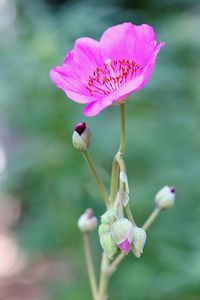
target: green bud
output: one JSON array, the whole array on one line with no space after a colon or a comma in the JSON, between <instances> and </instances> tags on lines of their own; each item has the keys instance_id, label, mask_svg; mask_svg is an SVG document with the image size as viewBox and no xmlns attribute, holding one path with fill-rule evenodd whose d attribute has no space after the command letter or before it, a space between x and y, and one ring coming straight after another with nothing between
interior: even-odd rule
<instances>
[{"instance_id":1,"label":"green bud","mask_svg":"<svg viewBox=\"0 0 200 300\"><path fill-rule=\"evenodd\" d=\"M136 226L133 226L133 249L134 255L138 258L140 257L143 252L143 250L146 240L146 234L145 230Z\"/></svg>"},{"instance_id":2,"label":"green bud","mask_svg":"<svg viewBox=\"0 0 200 300\"><path fill-rule=\"evenodd\" d=\"M87 124L83 122L81 123L79 123L75 126L74 131L72 136L72 140L73 146L77 149L81 151L87 151L88 148L90 144L91 138L91 132Z\"/></svg>"},{"instance_id":3,"label":"green bud","mask_svg":"<svg viewBox=\"0 0 200 300\"><path fill-rule=\"evenodd\" d=\"M101 223L110 225L114 222L115 218L114 212L113 208L111 208L105 212L101 217Z\"/></svg>"},{"instance_id":4,"label":"green bud","mask_svg":"<svg viewBox=\"0 0 200 300\"><path fill-rule=\"evenodd\" d=\"M101 237L101 235L110 231L110 226L107 224L100 224L98 228L99 237L100 235Z\"/></svg>"},{"instance_id":5,"label":"green bud","mask_svg":"<svg viewBox=\"0 0 200 300\"><path fill-rule=\"evenodd\" d=\"M111 233L109 232L102 234L100 238L100 243L105 253L110 260L116 253L118 248L117 247L117 246L112 238Z\"/></svg>"},{"instance_id":6,"label":"green bud","mask_svg":"<svg viewBox=\"0 0 200 300\"><path fill-rule=\"evenodd\" d=\"M158 208L163 209L161 210L172 208L174 204L175 200L176 191L175 187L164 186L156 195L155 197L155 201Z\"/></svg>"}]
</instances>

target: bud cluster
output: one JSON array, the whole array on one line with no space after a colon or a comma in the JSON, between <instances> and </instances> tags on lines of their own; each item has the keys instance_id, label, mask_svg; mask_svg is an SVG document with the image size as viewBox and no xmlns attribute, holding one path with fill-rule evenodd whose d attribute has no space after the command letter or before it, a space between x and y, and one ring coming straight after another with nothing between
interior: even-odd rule
<instances>
[{"instance_id":1,"label":"bud cluster","mask_svg":"<svg viewBox=\"0 0 200 300\"><path fill-rule=\"evenodd\" d=\"M116 217L113 209L109 209L102 215L101 219L101 223L98 230L100 239L100 243L104 251L110 260L114 256L119 248L123 253L127 255L132 247L134 253L136 257L140 257L146 240L146 234L144 230L132 224L128 219L123 217L117 218Z\"/></svg>"}]
</instances>

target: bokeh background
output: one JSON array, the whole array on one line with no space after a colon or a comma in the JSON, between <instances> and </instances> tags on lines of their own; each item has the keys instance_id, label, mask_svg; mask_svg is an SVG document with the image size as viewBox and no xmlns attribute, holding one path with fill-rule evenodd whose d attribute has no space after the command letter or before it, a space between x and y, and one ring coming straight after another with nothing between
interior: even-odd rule
<instances>
[{"instance_id":1,"label":"bokeh background","mask_svg":"<svg viewBox=\"0 0 200 300\"><path fill-rule=\"evenodd\" d=\"M149 23L155 28L158 40L166 41L166 46L160 51L154 72L148 85L143 89L132 95L127 102L127 144L125 157L129 176L131 203L138 225L142 225L154 207L154 195L165 184L177 186L177 200L174 209L163 213L148 232L148 238L143 256L139 260L130 255L120 267L120 271L113 276L109 293L110 299L121 300L163 300L167 299L180 300L200 300L200 184L200 58L200 4L198 0L164 0L160 1L146 0L121 0L55 1L0 0L0 182L0 300L72 300L91 299L84 260L81 235L76 224L79 215L88 207L92 207L99 217L104 211L104 205L93 180L79 152L73 149L70 141L74 123L86 120L93 132L93 140L90 152L106 185L108 186L112 158L118 147L120 130L119 108L117 106L108 108L95 118L85 118L82 114L82 107L66 99L64 93L56 88L49 78L50 67L61 64L67 51L71 49L76 38L86 36L99 39L103 31L109 26L128 21L138 24ZM98 269L100 252L96 231L92 236L95 264Z\"/></svg>"}]
</instances>

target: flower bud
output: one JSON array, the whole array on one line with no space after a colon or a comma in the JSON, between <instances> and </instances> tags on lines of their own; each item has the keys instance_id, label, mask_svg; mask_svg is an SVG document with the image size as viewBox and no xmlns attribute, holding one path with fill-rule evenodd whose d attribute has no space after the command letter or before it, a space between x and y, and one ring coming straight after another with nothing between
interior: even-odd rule
<instances>
[{"instance_id":1,"label":"flower bud","mask_svg":"<svg viewBox=\"0 0 200 300\"><path fill-rule=\"evenodd\" d=\"M130 250L133 237L133 226L131 222L127 219L125 218L121 218L117 220L112 224L111 231L112 237L115 242L122 251L126 254L128 254Z\"/></svg>"},{"instance_id":2,"label":"flower bud","mask_svg":"<svg viewBox=\"0 0 200 300\"><path fill-rule=\"evenodd\" d=\"M77 224L79 228L82 232L88 232L94 230L97 226L97 219L93 214L93 210L91 208L87 208L89 209L86 209L85 213L81 215L79 219Z\"/></svg>"},{"instance_id":3,"label":"flower bud","mask_svg":"<svg viewBox=\"0 0 200 300\"><path fill-rule=\"evenodd\" d=\"M101 235L110 231L110 226L107 224L100 224L98 228L99 237L100 235L101 237Z\"/></svg>"},{"instance_id":4,"label":"flower bud","mask_svg":"<svg viewBox=\"0 0 200 300\"><path fill-rule=\"evenodd\" d=\"M83 122L81 123L79 123L75 126L74 131L72 136L72 140L73 146L77 149L81 151L87 151L88 148L90 144L91 138L91 132L87 124Z\"/></svg>"},{"instance_id":5,"label":"flower bud","mask_svg":"<svg viewBox=\"0 0 200 300\"><path fill-rule=\"evenodd\" d=\"M110 225L114 222L115 218L115 213L113 208L111 208L107 210L101 217L101 223Z\"/></svg>"},{"instance_id":6,"label":"flower bud","mask_svg":"<svg viewBox=\"0 0 200 300\"><path fill-rule=\"evenodd\" d=\"M117 251L117 247L113 239L112 238L111 234L112 233L108 232L103 234L100 236L100 243L105 253L109 259L113 257L116 253Z\"/></svg>"},{"instance_id":7,"label":"flower bud","mask_svg":"<svg viewBox=\"0 0 200 300\"><path fill-rule=\"evenodd\" d=\"M176 191L175 187L164 186L157 194L156 193L155 200L156 204L158 208L163 209L168 209L172 207L173 207L175 201L175 197Z\"/></svg>"},{"instance_id":8,"label":"flower bud","mask_svg":"<svg viewBox=\"0 0 200 300\"><path fill-rule=\"evenodd\" d=\"M138 258L140 257L143 252L143 250L146 240L146 234L145 230L136 226L133 226L133 249L134 255Z\"/></svg>"}]
</instances>

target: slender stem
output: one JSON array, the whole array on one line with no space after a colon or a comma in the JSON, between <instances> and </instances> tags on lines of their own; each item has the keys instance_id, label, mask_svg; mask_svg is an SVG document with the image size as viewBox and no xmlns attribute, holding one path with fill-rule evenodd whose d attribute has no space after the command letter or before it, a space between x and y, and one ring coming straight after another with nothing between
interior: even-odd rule
<instances>
[{"instance_id":1,"label":"slender stem","mask_svg":"<svg viewBox=\"0 0 200 300\"><path fill-rule=\"evenodd\" d=\"M115 200L117 192L118 178L118 176L119 166L114 156L112 167L111 181L110 194L110 199L111 203ZM121 118L121 140L118 152L120 152L123 154L124 154L125 148L125 128L126 130L125 121L125 104L121 104L120 106Z\"/></svg>"},{"instance_id":2,"label":"slender stem","mask_svg":"<svg viewBox=\"0 0 200 300\"><path fill-rule=\"evenodd\" d=\"M135 225L136 224L133 216L130 208L129 203L128 203L125 208L126 210L127 215L129 220Z\"/></svg>"},{"instance_id":3,"label":"slender stem","mask_svg":"<svg viewBox=\"0 0 200 300\"><path fill-rule=\"evenodd\" d=\"M125 104L121 104L120 106L121 116L121 141L119 149L119 153L120 151L123 155L124 154L125 148Z\"/></svg>"},{"instance_id":4,"label":"slender stem","mask_svg":"<svg viewBox=\"0 0 200 300\"><path fill-rule=\"evenodd\" d=\"M113 159L112 170L111 179L110 196L110 201L111 203L115 200L117 192L118 180L118 175L119 167L117 162L115 158Z\"/></svg>"},{"instance_id":5,"label":"slender stem","mask_svg":"<svg viewBox=\"0 0 200 300\"><path fill-rule=\"evenodd\" d=\"M142 227L144 230L147 230L155 220L158 216L161 210L160 211L160 207L159 209L157 206L148 218Z\"/></svg>"},{"instance_id":6,"label":"slender stem","mask_svg":"<svg viewBox=\"0 0 200 300\"><path fill-rule=\"evenodd\" d=\"M106 300L107 298L107 293L109 281L110 275L108 271L107 273L107 269L109 265L109 262L107 257L103 251L102 258L101 267L101 271L99 287L98 300Z\"/></svg>"},{"instance_id":7,"label":"slender stem","mask_svg":"<svg viewBox=\"0 0 200 300\"><path fill-rule=\"evenodd\" d=\"M84 158L87 163L88 166L90 170L96 181L98 187L102 195L105 202L107 209L109 205L109 197L105 187L103 183L98 175L93 163L87 151L86 152L82 152Z\"/></svg>"},{"instance_id":8,"label":"slender stem","mask_svg":"<svg viewBox=\"0 0 200 300\"><path fill-rule=\"evenodd\" d=\"M89 234L90 233L87 232L83 233L84 248L86 260L87 267L90 284L93 297L94 300L97 300L97 284L96 277L92 260L91 249L89 238Z\"/></svg>"}]
</instances>

